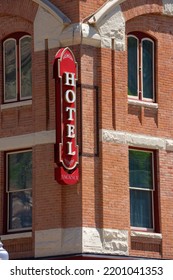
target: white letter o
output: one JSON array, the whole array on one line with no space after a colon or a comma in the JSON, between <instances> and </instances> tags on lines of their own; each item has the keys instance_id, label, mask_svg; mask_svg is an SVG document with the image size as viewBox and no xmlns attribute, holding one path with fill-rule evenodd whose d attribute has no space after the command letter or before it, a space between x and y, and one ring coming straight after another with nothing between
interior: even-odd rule
<instances>
[{"instance_id":1,"label":"white letter o","mask_svg":"<svg viewBox=\"0 0 173 280\"><path fill-rule=\"evenodd\" d=\"M69 103L74 103L76 99L76 97L75 92L71 90L67 90L65 93L65 100Z\"/></svg>"}]
</instances>

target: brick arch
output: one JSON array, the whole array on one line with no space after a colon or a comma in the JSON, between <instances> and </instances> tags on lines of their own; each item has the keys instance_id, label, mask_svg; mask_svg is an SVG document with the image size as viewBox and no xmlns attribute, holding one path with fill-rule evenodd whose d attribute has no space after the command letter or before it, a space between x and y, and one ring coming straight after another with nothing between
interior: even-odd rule
<instances>
[{"instance_id":1,"label":"brick arch","mask_svg":"<svg viewBox=\"0 0 173 280\"><path fill-rule=\"evenodd\" d=\"M127 0L129 1L124 1L120 4L121 10L123 14L125 21L127 21L133 18L146 14L163 14L163 9L164 11L162 0L137 0L139 1L131 0Z\"/></svg>"},{"instance_id":2,"label":"brick arch","mask_svg":"<svg viewBox=\"0 0 173 280\"><path fill-rule=\"evenodd\" d=\"M35 17L38 9L39 7L43 8L61 23L64 24L70 24L71 22L69 18L64 14L54 5L49 1L47 0L24 0L26 1L20 0L10 0L12 1L1 0L0 3L0 17L7 16L20 17L30 22L34 22Z\"/></svg>"},{"instance_id":3,"label":"brick arch","mask_svg":"<svg viewBox=\"0 0 173 280\"><path fill-rule=\"evenodd\" d=\"M30 0L24 0L26 1L20 0L10 0L12 1L1 0L0 3L0 17L4 17L11 16L18 18L22 18L29 22L33 23L38 7L38 5L32 1Z\"/></svg>"}]
</instances>

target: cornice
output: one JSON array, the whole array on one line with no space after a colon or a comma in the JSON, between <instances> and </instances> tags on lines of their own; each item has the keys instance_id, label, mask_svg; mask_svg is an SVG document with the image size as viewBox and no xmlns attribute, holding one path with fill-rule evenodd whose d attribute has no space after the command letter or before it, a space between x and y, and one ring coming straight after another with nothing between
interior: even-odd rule
<instances>
[{"instance_id":1,"label":"cornice","mask_svg":"<svg viewBox=\"0 0 173 280\"><path fill-rule=\"evenodd\" d=\"M136 147L150 149L155 149L164 150L168 151L173 152L173 139L160 137L157 137L149 135L139 134L123 131L119 131L102 129L100 131L100 142L106 143L121 144L127 145L132 147Z\"/></svg>"},{"instance_id":2,"label":"cornice","mask_svg":"<svg viewBox=\"0 0 173 280\"><path fill-rule=\"evenodd\" d=\"M60 36L60 43L61 47L70 46L68 45L84 44L93 46L98 47L100 46L101 38L96 29L88 24L86 23L76 23L70 25L64 29Z\"/></svg>"}]
</instances>

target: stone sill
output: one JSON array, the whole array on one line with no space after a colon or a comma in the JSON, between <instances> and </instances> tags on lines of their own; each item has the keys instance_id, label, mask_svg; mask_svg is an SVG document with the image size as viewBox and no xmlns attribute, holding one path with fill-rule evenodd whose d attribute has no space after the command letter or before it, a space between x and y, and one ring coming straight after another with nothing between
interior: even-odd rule
<instances>
[{"instance_id":1,"label":"stone sill","mask_svg":"<svg viewBox=\"0 0 173 280\"><path fill-rule=\"evenodd\" d=\"M18 102L10 103L3 104L0 106L1 110L13 108L25 106L32 105L32 100L26 100Z\"/></svg>"},{"instance_id":2,"label":"stone sill","mask_svg":"<svg viewBox=\"0 0 173 280\"><path fill-rule=\"evenodd\" d=\"M154 109L158 109L158 103L147 102L136 100L128 99L128 104L131 105L142 107Z\"/></svg>"},{"instance_id":3,"label":"stone sill","mask_svg":"<svg viewBox=\"0 0 173 280\"><path fill-rule=\"evenodd\" d=\"M160 244L162 241L162 234L158 233L150 232L145 232L131 231L131 240L135 242L149 243Z\"/></svg>"},{"instance_id":4,"label":"stone sill","mask_svg":"<svg viewBox=\"0 0 173 280\"><path fill-rule=\"evenodd\" d=\"M1 235L1 239L2 241L14 239L28 238L32 237L32 232L25 232L21 233L17 233L11 234Z\"/></svg>"}]
</instances>

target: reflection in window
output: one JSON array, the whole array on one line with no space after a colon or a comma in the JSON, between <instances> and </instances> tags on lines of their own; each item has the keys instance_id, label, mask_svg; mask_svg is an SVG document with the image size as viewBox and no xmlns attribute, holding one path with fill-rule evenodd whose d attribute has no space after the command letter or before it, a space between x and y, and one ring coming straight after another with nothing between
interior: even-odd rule
<instances>
[{"instance_id":1,"label":"reflection in window","mask_svg":"<svg viewBox=\"0 0 173 280\"><path fill-rule=\"evenodd\" d=\"M16 59L16 42L14 39L10 39L4 42L4 64L5 68L4 75L5 96L5 100L8 101L15 101L16 99L17 90L16 85L17 78Z\"/></svg>"},{"instance_id":2,"label":"reflection in window","mask_svg":"<svg viewBox=\"0 0 173 280\"><path fill-rule=\"evenodd\" d=\"M12 37L5 40L3 44L4 62L4 102L11 102L29 99L32 97L32 43L31 36L25 35L20 36L20 33L15 33Z\"/></svg>"},{"instance_id":3,"label":"reflection in window","mask_svg":"<svg viewBox=\"0 0 173 280\"><path fill-rule=\"evenodd\" d=\"M153 75L153 67L154 63L153 58L153 42L145 39L145 40L142 41L143 59L142 58L143 64L142 62L143 66L142 70L143 72L142 78L143 76L143 94L144 98L152 99L153 97L153 82L154 84Z\"/></svg>"},{"instance_id":4,"label":"reflection in window","mask_svg":"<svg viewBox=\"0 0 173 280\"><path fill-rule=\"evenodd\" d=\"M151 39L146 37L146 34L138 32L133 33L128 35L128 96L136 99L148 101L154 101L155 95L154 88L155 90L154 71L154 63L155 65L154 56L154 41Z\"/></svg>"},{"instance_id":5,"label":"reflection in window","mask_svg":"<svg viewBox=\"0 0 173 280\"><path fill-rule=\"evenodd\" d=\"M32 227L32 151L23 151L16 153L7 153L7 184L8 206L8 231L18 231L27 229Z\"/></svg>"},{"instance_id":6,"label":"reflection in window","mask_svg":"<svg viewBox=\"0 0 173 280\"><path fill-rule=\"evenodd\" d=\"M129 174L130 196L130 218L132 227L136 227L148 229L154 229L154 223L153 216L154 212L153 199L154 188L153 175L153 152L148 152L136 150L129 150Z\"/></svg>"},{"instance_id":7,"label":"reflection in window","mask_svg":"<svg viewBox=\"0 0 173 280\"><path fill-rule=\"evenodd\" d=\"M138 65L137 58L137 51L138 43L137 39L133 37L129 37L128 40L128 95L133 96L137 96L138 94L137 76L137 63Z\"/></svg>"},{"instance_id":8,"label":"reflection in window","mask_svg":"<svg viewBox=\"0 0 173 280\"><path fill-rule=\"evenodd\" d=\"M20 55L21 63L21 97L22 99L31 96L32 88L32 82L31 63L31 37L27 36L28 37L25 37L20 40L20 44L21 56Z\"/></svg>"}]
</instances>

